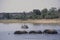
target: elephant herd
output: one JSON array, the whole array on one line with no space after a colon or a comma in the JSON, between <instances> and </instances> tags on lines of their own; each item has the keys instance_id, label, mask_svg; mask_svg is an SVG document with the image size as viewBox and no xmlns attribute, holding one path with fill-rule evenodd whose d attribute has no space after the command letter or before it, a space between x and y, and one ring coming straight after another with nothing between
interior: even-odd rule
<instances>
[{"instance_id":1,"label":"elephant herd","mask_svg":"<svg viewBox=\"0 0 60 40\"><path fill-rule=\"evenodd\" d=\"M45 29L47 30L42 31L44 32L40 31L28 31L30 32L24 31L15 31L14 34L57 34L59 33L55 30Z\"/></svg>"}]
</instances>

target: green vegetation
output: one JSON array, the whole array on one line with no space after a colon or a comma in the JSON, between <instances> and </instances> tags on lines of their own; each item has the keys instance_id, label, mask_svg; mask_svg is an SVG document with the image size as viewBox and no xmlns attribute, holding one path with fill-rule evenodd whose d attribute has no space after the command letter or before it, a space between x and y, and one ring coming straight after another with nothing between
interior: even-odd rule
<instances>
[{"instance_id":1,"label":"green vegetation","mask_svg":"<svg viewBox=\"0 0 60 40\"><path fill-rule=\"evenodd\" d=\"M31 19L53 19L60 18L60 9L59 9L52 7L52 8L48 10L49 9L45 8L44 9L40 11L39 9L34 9L33 11L26 13L27 12L19 13L3 13L3 17L2 18L0 17L2 19L24 19L22 20ZM17 15L14 15L15 14Z\"/></svg>"}]
</instances>

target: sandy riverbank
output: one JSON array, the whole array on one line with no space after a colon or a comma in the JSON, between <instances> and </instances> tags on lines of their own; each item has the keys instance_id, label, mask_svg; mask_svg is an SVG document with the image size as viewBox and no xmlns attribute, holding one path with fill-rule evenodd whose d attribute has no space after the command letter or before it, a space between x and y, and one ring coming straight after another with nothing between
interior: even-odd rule
<instances>
[{"instance_id":1,"label":"sandy riverbank","mask_svg":"<svg viewBox=\"0 0 60 40\"><path fill-rule=\"evenodd\" d=\"M36 20L38 19L32 20L33 19L23 20L19 20L13 19L11 20L0 20L0 23L59 23L60 25L60 19L40 19Z\"/></svg>"}]
</instances>

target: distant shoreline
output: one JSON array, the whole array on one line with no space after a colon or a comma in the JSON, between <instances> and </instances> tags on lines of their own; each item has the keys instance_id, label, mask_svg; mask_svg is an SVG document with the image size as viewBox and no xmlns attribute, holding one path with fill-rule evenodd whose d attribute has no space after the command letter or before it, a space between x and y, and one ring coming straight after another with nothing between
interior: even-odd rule
<instances>
[{"instance_id":1,"label":"distant shoreline","mask_svg":"<svg viewBox=\"0 0 60 40\"><path fill-rule=\"evenodd\" d=\"M8 20L0 20L0 23L39 23L37 24L41 23L44 24L44 23L48 24L51 23L55 23L60 24L60 19L37 19L33 20L33 19L24 20L16 19L12 19Z\"/></svg>"}]
</instances>

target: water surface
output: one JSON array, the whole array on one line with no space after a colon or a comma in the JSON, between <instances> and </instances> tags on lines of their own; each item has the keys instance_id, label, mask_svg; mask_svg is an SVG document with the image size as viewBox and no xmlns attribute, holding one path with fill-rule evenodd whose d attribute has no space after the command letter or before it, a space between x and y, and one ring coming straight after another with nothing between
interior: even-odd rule
<instances>
[{"instance_id":1,"label":"water surface","mask_svg":"<svg viewBox=\"0 0 60 40\"><path fill-rule=\"evenodd\" d=\"M3 23L0 23L0 40L59 40L60 38L60 26L59 24L37 24L25 23L11 23L7 24ZM27 30L25 31L36 30L34 31L39 30L41 30L42 31L46 29L56 29L59 33L59 34L26 34L18 35L14 35L14 32L17 30ZM27 29L22 29L21 26L23 25L28 25L29 28Z\"/></svg>"}]
</instances>

